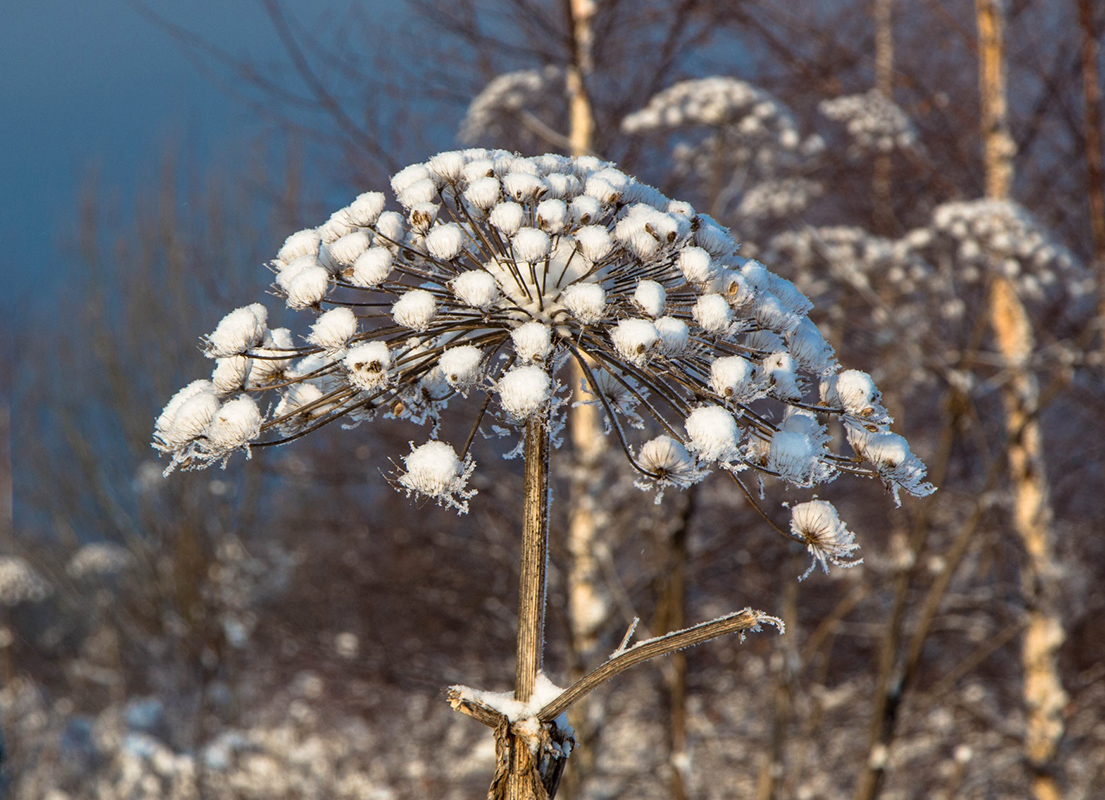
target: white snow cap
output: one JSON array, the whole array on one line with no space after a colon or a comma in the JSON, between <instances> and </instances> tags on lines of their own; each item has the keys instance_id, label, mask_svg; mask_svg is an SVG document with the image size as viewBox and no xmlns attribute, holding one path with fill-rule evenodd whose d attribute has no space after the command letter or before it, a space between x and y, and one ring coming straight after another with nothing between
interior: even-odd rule
<instances>
[{"instance_id":1,"label":"white snow cap","mask_svg":"<svg viewBox=\"0 0 1105 800\"><path fill-rule=\"evenodd\" d=\"M350 383L366 392L376 390L387 383L389 366L391 360L387 345L383 341L374 340L353 346L347 352L342 363L348 371Z\"/></svg>"},{"instance_id":2,"label":"white snow cap","mask_svg":"<svg viewBox=\"0 0 1105 800\"><path fill-rule=\"evenodd\" d=\"M510 331L516 354L522 362L545 362L551 350L551 332L548 326L532 320Z\"/></svg>"},{"instance_id":3,"label":"white snow cap","mask_svg":"<svg viewBox=\"0 0 1105 800\"><path fill-rule=\"evenodd\" d=\"M655 501L658 505L662 501L664 489L668 486L683 488L689 487L703 478L706 473L698 468L683 443L667 435L661 435L645 443L641 448L637 458L640 466L654 475L640 477L634 484L642 490L656 489L657 493Z\"/></svg>"},{"instance_id":4,"label":"white snow cap","mask_svg":"<svg viewBox=\"0 0 1105 800\"><path fill-rule=\"evenodd\" d=\"M711 364L710 377L711 388L726 401L737 403L751 402L762 394L756 378L755 365L739 355L721 357Z\"/></svg>"},{"instance_id":5,"label":"white snow cap","mask_svg":"<svg viewBox=\"0 0 1105 800\"><path fill-rule=\"evenodd\" d=\"M713 268L711 256L705 249L695 246L683 248L678 260L678 265L688 283L701 285L707 283L713 275Z\"/></svg>"},{"instance_id":6,"label":"white snow cap","mask_svg":"<svg viewBox=\"0 0 1105 800\"><path fill-rule=\"evenodd\" d=\"M257 303L233 310L223 318L212 333L206 339L206 354L212 358L222 358L242 354L262 343L266 329L267 311L261 304Z\"/></svg>"},{"instance_id":7,"label":"white snow cap","mask_svg":"<svg viewBox=\"0 0 1105 800\"><path fill-rule=\"evenodd\" d=\"M497 385L501 405L513 420L519 422L527 420L545 406L552 393L552 382L549 376L542 368L535 366L518 366L503 374Z\"/></svg>"},{"instance_id":8,"label":"white snow cap","mask_svg":"<svg viewBox=\"0 0 1105 800\"><path fill-rule=\"evenodd\" d=\"M321 235L314 229L307 229L291 234L277 253L277 260L284 264L288 264L300 257L306 255L317 255L321 242Z\"/></svg>"},{"instance_id":9,"label":"white snow cap","mask_svg":"<svg viewBox=\"0 0 1105 800\"><path fill-rule=\"evenodd\" d=\"M245 446L260 435L262 418L256 403L249 395L242 395L225 403L213 417L206 431L207 438L220 450L229 451Z\"/></svg>"},{"instance_id":10,"label":"white snow cap","mask_svg":"<svg viewBox=\"0 0 1105 800\"><path fill-rule=\"evenodd\" d=\"M356 199L346 210L348 218L358 226L367 227L375 223L382 212L385 204L385 196L379 192L367 192L359 195Z\"/></svg>"},{"instance_id":11,"label":"white snow cap","mask_svg":"<svg viewBox=\"0 0 1105 800\"><path fill-rule=\"evenodd\" d=\"M705 406L693 410L686 419L685 426L690 439L689 446L703 462L728 462L738 458L740 432L735 420L730 412L719 406Z\"/></svg>"},{"instance_id":12,"label":"white snow cap","mask_svg":"<svg viewBox=\"0 0 1105 800\"><path fill-rule=\"evenodd\" d=\"M407 494L420 494L435 500L440 505L455 508L460 515L468 512L468 501L477 491L467 489L467 482L475 466L471 458L467 457L463 462L459 459L453 447L446 443L438 441L430 441L417 447L411 442L412 453L403 457L405 470L398 478L399 484L407 490Z\"/></svg>"},{"instance_id":13,"label":"white snow cap","mask_svg":"<svg viewBox=\"0 0 1105 800\"><path fill-rule=\"evenodd\" d=\"M613 246L613 242L607 229L603 226L590 225L579 228L575 234L577 245L585 257L593 263L600 261L608 255Z\"/></svg>"},{"instance_id":14,"label":"white snow cap","mask_svg":"<svg viewBox=\"0 0 1105 800\"><path fill-rule=\"evenodd\" d=\"M351 309L344 307L338 307L321 314L311 328L311 333L307 338L308 342L321 348L328 353L335 353L343 349L357 332L358 323L356 316Z\"/></svg>"},{"instance_id":15,"label":"white snow cap","mask_svg":"<svg viewBox=\"0 0 1105 800\"><path fill-rule=\"evenodd\" d=\"M599 324L604 318L606 307L606 294L601 284L588 282L580 282L568 286L560 295L559 300L580 322L586 325L592 325Z\"/></svg>"},{"instance_id":16,"label":"white snow cap","mask_svg":"<svg viewBox=\"0 0 1105 800\"><path fill-rule=\"evenodd\" d=\"M636 319L621 320L611 334L611 338L615 348L621 357L637 366L644 366L648 359L653 347L659 339L660 335L655 324L648 320Z\"/></svg>"},{"instance_id":17,"label":"white snow cap","mask_svg":"<svg viewBox=\"0 0 1105 800\"><path fill-rule=\"evenodd\" d=\"M455 223L448 223L433 227L425 238L425 245L430 254L438 259L447 261L453 259L461 252L464 242L464 234L460 226Z\"/></svg>"},{"instance_id":18,"label":"white snow cap","mask_svg":"<svg viewBox=\"0 0 1105 800\"><path fill-rule=\"evenodd\" d=\"M315 306L326 296L330 283L330 272L319 263L316 257L307 255L299 258L278 274L275 283L285 294L288 307L294 309L303 309Z\"/></svg>"},{"instance_id":19,"label":"white snow cap","mask_svg":"<svg viewBox=\"0 0 1105 800\"><path fill-rule=\"evenodd\" d=\"M813 560L808 570L798 580L804 580L819 563L824 572L828 573L828 563L843 567L852 567L862 563L862 559L853 561L844 561L859 548L854 536L840 519L835 507L827 501L814 500L796 505L792 508L791 531L796 538L806 543Z\"/></svg>"},{"instance_id":20,"label":"white snow cap","mask_svg":"<svg viewBox=\"0 0 1105 800\"><path fill-rule=\"evenodd\" d=\"M515 257L520 261L535 262L545 258L549 254L550 242L549 236L543 231L529 227L522 227L513 235L512 246Z\"/></svg>"},{"instance_id":21,"label":"white snow cap","mask_svg":"<svg viewBox=\"0 0 1105 800\"><path fill-rule=\"evenodd\" d=\"M731 330L732 312L727 300L719 294L706 294L699 297L692 309L692 315L697 323L707 332L717 335L725 335Z\"/></svg>"},{"instance_id":22,"label":"white snow cap","mask_svg":"<svg viewBox=\"0 0 1105 800\"><path fill-rule=\"evenodd\" d=\"M169 401L155 422L155 437L162 449L171 449L201 435L218 409L219 403L214 386L210 380L196 380L179 390Z\"/></svg>"},{"instance_id":23,"label":"white snow cap","mask_svg":"<svg viewBox=\"0 0 1105 800\"><path fill-rule=\"evenodd\" d=\"M374 288L383 282L391 272L393 259L391 251L385 247L373 247L363 252L355 261L351 269L344 270L342 274L349 281L356 286L367 288Z\"/></svg>"},{"instance_id":24,"label":"white snow cap","mask_svg":"<svg viewBox=\"0 0 1105 800\"><path fill-rule=\"evenodd\" d=\"M443 353L439 360L439 366L446 381L451 387L463 393L467 391L479 381L481 374L480 368L483 356L482 351L470 344L450 348Z\"/></svg>"},{"instance_id":25,"label":"white snow cap","mask_svg":"<svg viewBox=\"0 0 1105 800\"><path fill-rule=\"evenodd\" d=\"M482 211L486 211L496 205L501 199L499 181L493 177L483 177L471 182L464 193L465 199L476 208Z\"/></svg>"},{"instance_id":26,"label":"white snow cap","mask_svg":"<svg viewBox=\"0 0 1105 800\"><path fill-rule=\"evenodd\" d=\"M405 293L392 307L392 316L396 323L416 331L424 331L433 319L436 313L436 302L434 296L428 291L421 289L414 289Z\"/></svg>"},{"instance_id":27,"label":"white snow cap","mask_svg":"<svg viewBox=\"0 0 1105 800\"><path fill-rule=\"evenodd\" d=\"M449 283L451 290L462 302L470 307L486 311L492 306L499 294L498 283L491 274L483 270L469 270L461 273Z\"/></svg>"},{"instance_id":28,"label":"white snow cap","mask_svg":"<svg viewBox=\"0 0 1105 800\"><path fill-rule=\"evenodd\" d=\"M492 226L502 234L508 236L514 235L521 227L525 219L525 212L519 204L512 201L506 201L495 206L490 213L489 220Z\"/></svg>"},{"instance_id":29,"label":"white snow cap","mask_svg":"<svg viewBox=\"0 0 1105 800\"><path fill-rule=\"evenodd\" d=\"M673 317L665 316L655 321L655 327L660 338L660 349L663 354L670 357L677 357L683 354L687 347L690 334L688 326L683 321Z\"/></svg>"},{"instance_id":30,"label":"white snow cap","mask_svg":"<svg viewBox=\"0 0 1105 800\"><path fill-rule=\"evenodd\" d=\"M342 237L323 248L331 264L335 268L353 265L359 256L372 246L372 236L367 231L356 231Z\"/></svg>"},{"instance_id":31,"label":"white snow cap","mask_svg":"<svg viewBox=\"0 0 1105 800\"><path fill-rule=\"evenodd\" d=\"M663 315L666 298L666 291L660 283L652 280L643 280L638 283L633 298L638 307L649 317L657 318Z\"/></svg>"},{"instance_id":32,"label":"white snow cap","mask_svg":"<svg viewBox=\"0 0 1105 800\"><path fill-rule=\"evenodd\" d=\"M242 391L249 378L253 360L247 356L239 355L226 358L216 359L216 366L212 374L212 383L217 394L224 397Z\"/></svg>"}]
</instances>

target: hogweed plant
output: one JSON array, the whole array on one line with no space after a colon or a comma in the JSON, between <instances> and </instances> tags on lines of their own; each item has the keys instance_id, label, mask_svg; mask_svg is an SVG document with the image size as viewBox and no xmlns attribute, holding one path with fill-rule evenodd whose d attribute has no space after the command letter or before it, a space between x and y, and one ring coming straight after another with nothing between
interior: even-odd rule
<instances>
[{"instance_id":1,"label":"hogweed plant","mask_svg":"<svg viewBox=\"0 0 1105 800\"><path fill-rule=\"evenodd\" d=\"M292 234L271 263L277 292L291 309L309 312L315 320L298 340L288 328L268 328L266 309L258 303L231 311L202 343L215 365L211 378L192 382L172 398L156 422L155 447L172 457L168 470L222 464L236 451L289 442L335 421L349 427L382 417L429 427L429 434L411 447L391 476L395 488L465 513L474 495L472 444L478 432L506 438L508 457L524 457L524 484L516 679L514 692L499 694L457 686L448 693L453 706L495 729L498 762L490 797L552 798L573 741L564 712L601 683L639 662L729 633L782 622L751 608L646 641L632 642L632 628L610 658L565 690L555 687L543 674L550 448L558 445L571 389L561 381L573 360L585 376L586 401L599 405L641 488L656 495L689 487L719 470L756 506L748 479L773 478L807 491L844 473L880 479L894 493L929 494L923 465L897 433L868 374L840 369L831 348L807 316L812 304L792 284L740 255L729 232L685 202L673 201L596 158L522 157L507 152L474 149L444 153L400 171L390 182L402 211L387 210L383 193L364 193L319 227ZM816 498L793 505L789 531L776 531L807 546L814 567L851 566L858 544L831 504ZM441 411L457 398L471 400L476 417L453 438L443 435ZM833 419L841 424L849 447L834 447Z\"/></svg>"}]
</instances>

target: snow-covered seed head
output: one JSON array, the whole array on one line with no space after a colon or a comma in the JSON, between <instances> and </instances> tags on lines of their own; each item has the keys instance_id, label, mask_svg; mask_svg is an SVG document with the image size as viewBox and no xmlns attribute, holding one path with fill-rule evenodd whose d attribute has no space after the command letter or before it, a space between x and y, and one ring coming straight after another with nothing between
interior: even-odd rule
<instances>
[{"instance_id":1,"label":"snow-covered seed head","mask_svg":"<svg viewBox=\"0 0 1105 800\"><path fill-rule=\"evenodd\" d=\"M586 226L599 217L604 207L598 200L589 196L583 195L575 198L570 202L569 207L574 222L582 226Z\"/></svg>"},{"instance_id":2,"label":"snow-covered seed head","mask_svg":"<svg viewBox=\"0 0 1105 800\"><path fill-rule=\"evenodd\" d=\"M350 383L357 388L367 391L375 391L388 382L388 371L391 360L387 345L381 341L369 341L351 347L347 352L342 362L348 372Z\"/></svg>"},{"instance_id":3,"label":"snow-covered seed head","mask_svg":"<svg viewBox=\"0 0 1105 800\"><path fill-rule=\"evenodd\" d=\"M648 317L657 318L663 315L666 298L666 291L662 285L655 281L646 279L638 283L633 296L634 302Z\"/></svg>"},{"instance_id":4,"label":"snow-covered seed head","mask_svg":"<svg viewBox=\"0 0 1105 800\"><path fill-rule=\"evenodd\" d=\"M277 275L276 284L285 294L288 307L297 310L315 307L325 298L330 286L331 277L329 271L319 263L315 256L302 256Z\"/></svg>"},{"instance_id":5,"label":"snow-covered seed head","mask_svg":"<svg viewBox=\"0 0 1105 800\"><path fill-rule=\"evenodd\" d=\"M157 419L155 425L155 435L156 445L159 449L170 451L202 435L219 408L219 400L212 382L208 380L198 380L191 383L176 393L170 400Z\"/></svg>"},{"instance_id":6,"label":"snow-covered seed head","mask_svg":"<svg viewBox=\"0 0 1105 800\"><path fill-rule=\"evenodd\" d=\"M696 322L707 332L716 335L723 336L730 332L732 317L732 311L725 298L718 294L706 294L699 297L692 309L692 314Z\"/></svg>"},{"instance_id":7,"label":"snow-covered seed head","mask_svg":"<svg viewBox=\"0 0 1105 800\"><path fill-rule=\"evenodd\" d=\"M411 453L403 457L405 469L398 478L398 483L410 494L418 494L434 500L440 505L454 508L461 514L467 513L469 499L477 493L467 488L467 482L474 468L473 460L468 456L462 463L453 447L442 441L431 441L417 447L411 442Z\"/></svg>"},{"instance_id":8,"label":"snow-covered seed head","mask_svg":"<svg viewBox=\"0 0 1105 800\"><path fill-rule=\"evenodd\" d=\"M585 325L597 325L604 319L606 310L606 294L601 284L580 282L572 284L561 293L559 300L578 321Z\"/></svg>"},{"instance_id":9,"label":"snow-covered seed head","mask_svg":"<svg viewBox=\"0 0 1105 800\"><path fill-rule=\"evenodd\" d=\"M601 262L610 252L613 246L613 241L607 229L601 226L594 225L581 227L576 232L575 236L577 245L584 256L593 263Z\"/></svg>"},{"instance_id":10,"label":"snow-covered seed head","mask_svg":"<svg viewBox=\"0 0 1105 800\"><path fill-rule=\"evenodd\" d=\"M553 384L547 372L540 367L527 365L513 368L502 375L496 387L499 395L501 405L513 421L522 422L533 416L546 406L552 394Z\"/></svg>"},{"instance_id":11,"label":"snow-covered seed head","mask_svg":"<svg viewBox=\"0 0 1105 800\"><path fill-rule=\"evenodd\" d=\"M379 192L367 192L358 196L354 202L346 209L347 215L352 222L361 227L369 227L377 221L385 206L385 196Z\"/></svg>"},{"instance_id":12,"label":"snow-covered seed head","mask_svg":"<svg viewBox=\"0 0 1105 800\"><path fill-rule=\"evenodd\" d=\"M885 484L893 493L896 503L900 505L900 488L919 498L935 492L935 487L924 480L927 470L922 461L912 452L908 443L902 436L888 431L879 431L872 433L859 432L850 439L859 454L873 465Z\"/></svg>"},{"instance_id":13,"label":"snow-covered seed head","mask_svg":"<svg viewBox=\"0 0 1105 800\"><path fill-rule=\"evenodd\" d=\"M690 332L688 326L682 320L668 316L656 320L655 325L659 338L659 349L665 355L672 358L681 356L687 348L689 342Z\"/></svg>"},{"instance_id":14,"label":"snow-covered seed head","mask_svg":"<svg viewBox=\"0 0 1105 800\"><path fill-rule=\"evenodd\" d=\"M216 359L216 366L212 374L211 382L216 392L221 398L242 391L245 387L250 376L253 360L247 356L239 355L226 358Z\"/></svg>"},{"instance_id":15,"label":"snow-covered seed head","mask_svg":"<svg viewBox=\"0 0 1105 800\"><path fill-rule=\"evenodd\" d=\"M357 332L358 323L355 315L351 309L344 307L337 307L321 314L311 328L311 333L307 338L308 342L328 352L336 353L344 348Z\"/></svg>"},{"instance_id":16,"label":"snow-covered seed head","mask_svg":"<svg viewBox=\"0 0 1105 800\"><path fill-rule=\"evenodd\" d=\"M714 392L727 402L744 403L752 401L763 394L758 382L755 365L739 355L717 358L710 366L710 385Z\"/></svg>"},{"instance_id":17,"label":"snow-covered seed head","mask_svg":"<svg viewBox=\"0 0 1105 800\"><path fill-rule=\"evenodd\" d=\"M513 236L512 244L514 255L519 261L530 262L535 262L545 258L549 254L550 242L549 236L543 231L528 227L521 227Z\"/></svg>"},{"instance_id":18,"label":"snow-covered seed head","mask_svg":"<svg viewBox=\"0 0 1105 800\"><path fill-rule=\"evenodd\" d=\"M323 248L331 265L337 272L355 263L358 257L370 247L372 243L371 235L364 231L356 231L342 237Z\"/></svg>"},{"instance_id":19,"label":"snow-covered seed head","mask_svg":"<svg viewBox=\"0 0 1105 800\"><path fill-rule=\"evenodd\" d=\"M637 456L638 465L649 474L641 477L634 484L643 490L657 490L656 503L662 502L664 489L670 485L679 488L686 488L701 480L707 474L698 467L684 445L679 441L667 435L661 435L645 443L641 448Z\"/></svg>"},{"instance_id":20,"label":"snow-covered seed head","mask_svg":"<svg viewBox=\"0 0 1105 800\"><path fill-rule=\"evenodd\" d=\"M809 485L818 472L818 449L804 433L781 430L775 433L771 441L767 462L767 468L777 473L782 480L798 485Z\"/></svg>"},{"instance_id":21,"label":"snow-covered seed head","mask_svg":"<svg viewBox=\"0 0 1105 800\"><path fill-rule=\"evenodd\" d=\"M286 265L305 255L314 256L318 254L321 243L321 235L314 229L306 229L294 233L287 238L277 254L277 262Z\"/></svg>"},{"instance_id":22,"label":"snow-covered seed head","mask_svg":"<svg viewBox=\"0 0 1105 800\"><path fill-rule=\"evenodd\" d=\"M392 269L393 259L391 251L385 247L372 247L364 252L354 261L353 265L342 272L343 277L355 286L366 288L374 288L386 280Z\"/></svg>"},{"instance_id":23,"label":"snow-covered seed head","mask_svg":"<svg viewBox=\"0 0 1105 800\"><path fill-rule=\"evenodd\" d=\"M511 336L516 354L522 362L545 362L552 348L551 339L551 332L548 326L534 321L526 323L511 331Z\"/></svg>"},{"instance_id":24,"label":"snow-covered seed head","mask_svg":"<svg viewBox=\"0 0 1105 800\"><path fill-rule=\"evenodd\" d=\"M226 452L246 446L260 435L262 421L260 412L255 401L246 394L226 402L213 417L206 431L206 436L217 449Z\"/></svg>"},{"instance_id":25,"label":"snow-covered seed head","mask_svg":"<svg viewBox=\"0 0 1105 800\"><path fill-rule=\"evenodd\" d=\"M495 177L483 177L471 182L464 193L464 197L472 206L481 211L485 212L495 206L501 200L500 183Z\"/></svg>"},{"instance_id":26,"label":"snow-covered seed head","mask_svg":"<svg viewBox=\"0 0 1105 800\"><path fill-rule=\"evenodd\" d=\"M655 324L648 320L638 319L620 320L611 334L611 339L619 356L636 366L644 366L660 336Z\"/></svg>"},{"instance_id":27,"label":"snow-covered seed head","mask_svg":"<svg viewBox=\"0 0 1105 800\"><path fill-rule=\"evenodd\" d=\"M469 270L462 273L450 281L448 285L460 301L467 306L485 311L493 305L499 294L499 286L493 275L483 270Z\"/></svg>"},{"instance_id":28,"label":"snow-covered seed head","mask_svg":"<svg viewBox=\"0 0 1105 800\"><path fill-rule=\"evenodd\" d=\"M223 358L241 354L262 343L266 329L267 311L261 304L253 304L232 311L222 319L214 331L206 339L206 352L210 358Z\"/></svg>"},{"instance_id":29,"label":"snow-covered seed head","mask_svg":"<svg viewBox=\"0 0 1105 800\"><path fill-rule=\"evenodd\" d=\"M551 234L559 234L565 230L570 220L570 215L566 204L560 199L547 199L538 204L536 211L536 217L537 227Z\"/></svg>"},{"instance_id":30,"label":"snow-covered seed head","mask_svg":"<svg viewBox=\"0 0 1105 800\"><path fill-rule=\"evenodd\" d=\"M483 355L481 350L471 345L463 345L450 348L443 353L439 361L439 366L446 381L451 388L464 393L473 387L481 378L481 366Z\"/></svg>"},{"instance_id":31,"label":"snow-covered seed head","mask_svg":"<svg viewBox=\"0 0 1105 800\"><path fill-rule=\"evenodd\" d=\"M693 410L686 418L685 425L689 438L689 446L701 460L708 463L717 462L725 463L737 459L739 450L740 432L732 413L719 406L705 406Z\"/></svg>"},{"instance_id":32,"label":"snow-covered seed head","mask_svg":"<svg viewBox=\"0 0 1105 800\"><path fill-rule=\"evenodd\" d=\"M843 567L852 567L860 564L863 560L846 561L859 547L853 534L840 519L835 507L827 501L814 500L793 506L790 527L795 538L805 543L813 559L809 569L799 579L805 579L819 563L827 574L829 563Z\"/></svg>"},{"instance_id":33,"label":"snow-covered seed head","mask_svg":"<svg viewBox=\"0 0 1105 800\"><path fill-rule=\"evenodd\" d=\"M681 251L678 261L678 266L687 282L699 285L703 285L710 281L714 273L711 256L706 250L700 247L690 246Z\"/></svg>"},{"instance_id":34,"label":"snow-covered seed head","mask_svg":"<svg viewBox=\"0 0 1105 800\"><path fill-rule=\"evenodd\" d=\"M426 248L433 257L443 261L448 261L454 258L461 252L464 242L464 232L456 222L436 226L430 231L425 240Z\"/></svg>"},{"instance_id":35,"label":"snow-covered seed head","mask_svg":"<svg viewBox=\"0 0 1105 800\"><path fill-rule=\"evenodd\" d=\"M436 301L431 293L422 289L414 289L404 293L392 307L392 316L397 324L416 331L424 331L433 319L436 313Z\"/></svg>"},{"instance_id":36,"label":"snow-covered seed head","mask_svg":"<svg viewBox=\"0 0 1105 800\"><path fill-rule=\"evenodd\" d=\"M514 235L521 228L525 218L525 212L521 205L512 201L507 201L498 204L491 210L489 220L492 226L501 234L509 237Z\"/></svg>"},{"instance_id":37,"label":"snow-covered seed head","mask_svg":"<svg viewBox=\"0 0 1105 800\"><path fill-rule=\"evenodd\" d=\"M802 397L802 393L798 386L793 359L786 351L779 351L767 356L762 363L762 371L769 383L770 393L779 399L785 401L799 401Z\"/></svg>"}]
</instances>

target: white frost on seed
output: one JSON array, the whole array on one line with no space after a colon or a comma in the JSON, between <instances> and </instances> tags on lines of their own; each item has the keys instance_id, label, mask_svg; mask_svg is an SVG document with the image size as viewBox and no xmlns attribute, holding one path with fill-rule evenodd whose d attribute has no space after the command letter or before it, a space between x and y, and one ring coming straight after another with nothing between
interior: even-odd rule
<instances>
[{"instance_id":1,"label":"white frost on seed","mask_svg":"<svg viewBox=\"0 0 1105 800\"><path fill-rule=\"evenodd\" d=\"M538 322L530 321L516 328L511 331L511 336L516 354L523 363L536 362L545 362L551 350L551 332L548 326Z\"/></svg>"},{"instance_id":2,"label":"white frost on seed","mask_svg":"<svg viewBox=\"0 0 1105 800\"><path fill-rule=\"evenodd\" d=\"M387 383L390 363L390 354L387 346L383 341L375 340L356 345L348 350L342 362L348 372L350 384L366 391L375 391Z\"/></svg>"},{"instance_id":3,"label":"white frost on seed","mask_svg":"<svg viewBox=\"0 0 1105 800\"><path fill-rule=\"evenodd\" d=\"M665 316L656 320L655 327L660 338L659 349L665 355L671 358L675 358L681 356L687 348L690 334L688 326L683 321L673 317Z\"/></svg>"},{"instance_id":4,"label":"white frost on seed","mask_svg":"<svg viewBox=\"0 0 1105 800\"><path fill-rule=\"evenodd\" d=\"M637 319L628 319L620 321L611 333L611 338L617 352L622 358L638 367L644 366L660 336L655 324L649 320Z\"/></svg>"},{"instance_id":5,"label":"white frost on seed","mask_svg":"<svg viewBox=\"0 0 1105 800\"><path fill-rule=\"evenodd\" d=\"M798 580L803 580L820 564L824 572L828 573L828 563L843 567L857 566L863 560L846 561L859 547L852 532L848 530L831 503L819 499L795 505L792 509L791 531L795 538L805 543L813 559L809 568Z\"/></svg>"},{"instance_id":6,"label":"white frost on seed","mask_svg":"<svg viewBox=\"0 0 1105 800\"><path fill-rule=\"evenodd\" d=\"M501 406L515 422L525 421L545 406L552 394L552 381L544 369L536 366L519 366L503 374L497 385Z\"/></svg>"},{"instance_id":7,"label":"white frost on seed","mask_svg":"<svg viewBox=\"0 0 1105 800\"><path fill-rule=\"evenodd\" d=\"M460 226L455 223L448 223L433 227L425 238L425 245L430 254L440 260L448 261L454 258L461 252L464 242L464 233Z\"/></svg>"},{"instance_id":8,"label":"white frost on seed","mask_svg":"<svg viewBox=\"0 0 1105 800\"><path fill-rule=\"evenodd\" d=\"M441 356L438 364L445 379L449 386L463 394L478 382L481 376L482 351L471 345L464 345L448 349Z\"/></svg>"},{"instance_id":9,"label":"white frost on seed","mask_svg":"<svg viewBox=\"0 0 1105 800\"><path fill-rule=\"evenodd\" d=\"M323 313L319 316L311 327L311 332L307 338L308 342L321 348L328 353L336 353L343 349L357 332L358 324L356 316L351 309L344 307L338 307Z\"/></svg>"},{"instance_id":10,"label":"white frost on seed","mask_svg":"<svg viewBox=\"0 0 1105 800\"><path fill-rule=\"evenodd\" d=\"M735 403L747 403L762 395L762 390L757 378L755 366L746 359L738 355L719 358L711 364L710 375L710 386L716 393L727 401Z\"/></svg>"},{"instance_id":11,"label":"white frost on seed","mask_svg":"<svg viewBox=\"0 0 1105 800\"><path fill-rule=\"evenodd\" d=\"M652 280L643 280L638 283L633 298L638 307L649 317L658 318L663 315L666 298L666 291L660 283Z\"/></svg>"},{"instance_id":12,"label":"white frost on seed","mask_svg":"<svg viewBox=\"0 0 1105 800\"><path fill-rule=\"evenodd\" d=\"M408 497L412 494L420 494L432 499L440 505L455 508L460 515L468 512L468 500L476 494L476 490L467 489L467 482L475 466L470 456L461 461L451 445L439 441L430 441L417 447L411 442L412 452L403 458L405 470L398 478L398 482L407 492Z\"/></svg>"},{"instance_id":13,"label":"white frost on seed","mask_svg":"<svg viewBox=\"0 0 1105 800\"><path fill-rule=\"evenodd\" d=\"M700 296L692 309L692 315L696 322L707 332L715 335L722 336L726 335L731 330L732 311L727 301L719 294L710 293Z\"/></svg>"},{"instance_id":14,"label":"white frost on seed","mask_svg":"<svg viewBox=\"0 0 1105 800\"><path fill-rule=\"evenodd\" d=\"M491 307L497 298L499 293L498 284L494 276L483 270L469 270L460 274L449 283L449 287L461 302L473 308L485 311Z\"/></svg>"},{"instance_id":15,"label":"white frost on seed","mask_svg":"<svg viewBox=\"0 0 1105 800\"><path fill-rule=\"evenodd\" d=\"M428 291L421 289L413 289L404 294L392 307L392 316L396 323L416 331L424 331L433 319L436 313L436 302L434 296Z\"/></svg>"},{"instance_id":16,"label":"white frost on seed","mask_svg":"<svg viewBox=\"0 0 1105 800\"><path fill-rule=\"evenodd\" d=\"M606 296L605 291L599 283L582 282L570 285L561 294L559 300L577 320L586 325L595 325L602 321L606 308Z\"/></svg>"},{"instance_id":17,"label":"white frost on seed","mask_svg":"<svg viewBox=\"0 0 1105 800\"><path fill-rule=\"evenodd\" d=\"M256 403L251 396L243 395L225 403L213 417L206 431L206 436L217 449L227 452L245 446L260 435L262 418Z\"/></svg>"},{"instance_id":18,"label":"white frost on seed","mask_svg":"<svg viewBox=\"0 0 1105 800\"><path fill-rule=\"evenodd\" d=\"M390 250L384 247L372 247L360 255L354 262L352 268L343 271L343 276L354 285L363 288L374 288L384 281L392 270L393 256Z\"/></svg>"},{"instance_id":19,"label":"white frost on seed","mask_svg":"<svg viewBox=\"0 0 1105 800\"><path fill-rule=\"evenodd\" d=\"M728 462L738 458L740 432L735 420L730 412L719 406L705 406L693 410L686 419L685 426L690 440L689 447L703 462Z\"/></svg>"},{"instance_id":20,"label":"white frost on seed","mask_svg":"<svg viewBox=\"0 0 1105 800\"><path fill-rule=\"evenodd\" d=\"M256 303L233 310L221 320L214 331L206 339L206 354L211 358L223 358L241 354L261 344L264 338L267 320L267 311L263 305Z\"/></svg>"}]
</instances>

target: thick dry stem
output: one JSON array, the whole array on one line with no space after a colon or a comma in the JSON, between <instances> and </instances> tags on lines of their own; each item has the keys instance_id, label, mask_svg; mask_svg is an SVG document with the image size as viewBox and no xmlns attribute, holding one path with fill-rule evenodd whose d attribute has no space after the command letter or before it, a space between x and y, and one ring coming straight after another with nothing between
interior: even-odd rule
<instances>
[{"instance_id":1,"label":"thick dry stem","mask_svg":"<svg viewBox=\"0 0 1105 800\"><path fill-rule=\"evenodd\" d=\"M523 532L521 549L515 697L519 702L528 702L533 693L537 674L542 667L543 657L548 537L548 433L544 418L538 415L529 421L526 428L524 458Z\"/></svg>"}]
</instances>

